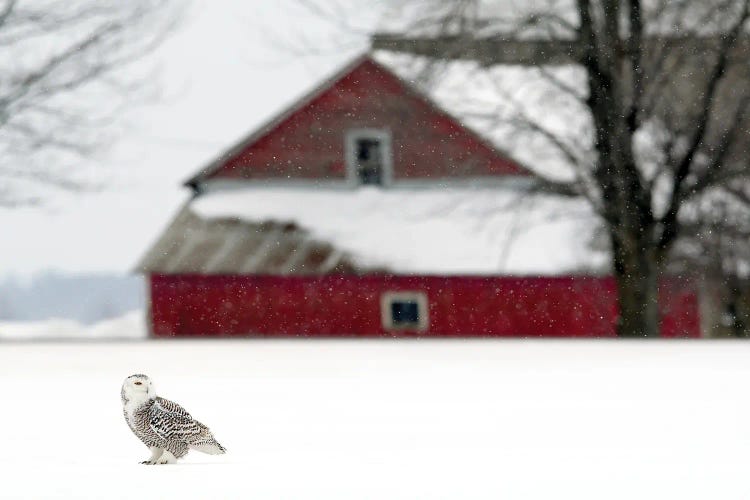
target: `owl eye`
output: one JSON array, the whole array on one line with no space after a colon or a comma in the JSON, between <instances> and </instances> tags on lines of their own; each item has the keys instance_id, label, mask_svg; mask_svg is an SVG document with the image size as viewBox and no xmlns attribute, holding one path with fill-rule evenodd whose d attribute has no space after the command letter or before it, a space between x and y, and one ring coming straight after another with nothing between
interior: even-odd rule
<instances>
[{"instance_id":1,"label":"owl eye","mask_svg":"<svg viewBox=\"0 0 750 500\"><path fill-rule=\"evenodd\" d=\"M142 385L142 382L138 381L134 382L134 385Z\"/></svg>"}]
</instances>

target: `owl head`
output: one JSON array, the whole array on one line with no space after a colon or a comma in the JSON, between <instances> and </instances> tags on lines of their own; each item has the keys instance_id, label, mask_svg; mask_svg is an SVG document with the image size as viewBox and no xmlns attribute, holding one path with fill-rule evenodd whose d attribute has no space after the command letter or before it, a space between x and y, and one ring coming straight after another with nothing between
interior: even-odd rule
<instances>
[{"instance_id":1,"label":"owl head","mask_svg":"<svg viewBox=\"0 0 750 500\"><path fill-rule=\"evenodd\" d=\"M155 397L155 392L153 384L148 376L141 374L135 374L126 378L122 385L121 396L123 404L130 402L144 402Z\"/></svg>"}]
</instances>

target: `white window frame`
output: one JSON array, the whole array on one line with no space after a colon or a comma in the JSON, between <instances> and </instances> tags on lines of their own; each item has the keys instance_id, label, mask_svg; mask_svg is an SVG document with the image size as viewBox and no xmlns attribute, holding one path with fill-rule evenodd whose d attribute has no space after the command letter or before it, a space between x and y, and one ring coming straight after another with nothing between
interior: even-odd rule
<instances>
[{"instance_id":1,"label":"white window frame","mask_svg":"<svg viewBox=\"0 0 750 500\"><path fill-rule=\"evenodd\" d=\"M382 155L382 186L390 186L393 182L393 162L391 133L388 129L368 128L349 129L345 135L345 156L347 172L347 176L351 184L356 186L361 185L357 173L356 144L358 139L371 139L378 140L383 148Z\"/></svg>"},{"instance_id":2,"label":"white window frame","mask_svg":"<svg viewBox=\"0 0 750 500\"><path fill-rule=\"evenodd\" d=\"M405 330L415 330L421 332L427 330L429 324L428 309L428 301L426 293L422 291L399 291L397 292L386 292L381 295L380 305L381 307L381 322L384 329L400 331ZM416 302L418 307L418 316L419 320L417 324L401 325L394 325L391 311L391 307L394 302Z\"/></svg>"}]
</instances>

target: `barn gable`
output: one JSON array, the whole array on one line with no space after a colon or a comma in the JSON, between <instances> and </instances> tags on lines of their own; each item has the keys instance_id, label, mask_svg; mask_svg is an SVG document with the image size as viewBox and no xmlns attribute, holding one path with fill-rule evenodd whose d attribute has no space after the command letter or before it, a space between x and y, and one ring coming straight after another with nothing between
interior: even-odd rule
<instances>
[{"instance_id":1,"label":"barn gable","mask_svg":"<svg viewBox=\"0 0 750 500\"><path fill-rule=\"evenodd\" d=\"M351 64L266 125L240 142L189 180L186 184L196 187L203 182L217 180L281 180L328 181L354 184L359 174L367 183L386 184L402 181L443 180L529 175L526 170L445 112L391 71L366 55ZM378 156L382 169L375 174L358 172L355 163L363 155Z\"/></svg>"}]
</instances>

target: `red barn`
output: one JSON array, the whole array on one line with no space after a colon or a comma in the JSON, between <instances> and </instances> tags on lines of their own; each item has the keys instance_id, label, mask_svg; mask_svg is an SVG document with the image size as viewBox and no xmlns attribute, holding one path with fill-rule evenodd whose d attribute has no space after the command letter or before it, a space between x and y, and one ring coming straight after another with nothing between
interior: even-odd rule
<instances>
[{"instance_id":1,"label":"red barn","mask_svg":"<svg viewBox=\"0 0 750 500\"><path fill-rule=\"evenodd\" d=\"M367 55L353 62L284 112L219 157L187 182L195 194L142 260L138 268L148 276L150 293L149 323L154 336L237 335L274 336L613 336L618 313L613 279L590 275L592 267L606 263L606 254L593 250L590 241L596 220L582 200L528 193L533 181L527 169L478 132L466 126L386 66ZM696 295L683 283L672 281L662 284L663 336L699 336L700 330Z\"/></svg>"}]
</instances>

